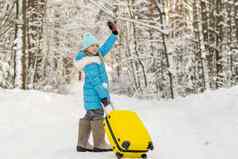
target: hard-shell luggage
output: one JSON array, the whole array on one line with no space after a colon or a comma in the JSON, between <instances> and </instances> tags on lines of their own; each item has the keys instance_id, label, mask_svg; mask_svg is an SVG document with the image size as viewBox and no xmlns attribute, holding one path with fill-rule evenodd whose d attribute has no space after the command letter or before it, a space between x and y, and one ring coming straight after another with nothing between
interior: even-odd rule
<instances>
[{"instance_id":1,"label":"hard-shell luggage","mask_svg":"<svg viewBox=\"0 0 238 159\"><path fill-rule=\"evenodd\" d=\"M116 154L117 158L147 158L147 154L146 154L149 150L153 150L153 144L150 136L147 130L143 124L143 123L135 112L124 110L114 110L108 114L107 115L105 119L105 127L106 133L111 144L113 148L113 152Z\"/></svg>"}]
</instances>

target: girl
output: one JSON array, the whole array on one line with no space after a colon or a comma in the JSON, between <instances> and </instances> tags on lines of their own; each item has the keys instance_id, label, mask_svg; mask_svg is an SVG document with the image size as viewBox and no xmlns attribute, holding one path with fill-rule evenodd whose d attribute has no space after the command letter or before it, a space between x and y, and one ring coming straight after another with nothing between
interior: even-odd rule
<instances>
[{"instance_id":1,"label":"girl","mask_svg":"<svg viewBox=\"0 0 238 159\"><path fill-rule=\"evenodd\" d=\"M105 67L102 61L104 56L108 53L113 46L117 38L118 32L116 26L111 22L107 22L108 25L112 33L103 45L100 47L97 39L93 35L89 33L85 33L83 37L82 44L80 51L73 56L71 55L68 56L75 59L75 63L78 68L84 72L85 76L84 84L83 88L84 100L84 106L86 110L86 113L84 117L80 119L79 124L77 151L79 152L92 151L97 152L108 151L112 151L112 147L105 142L105 132L103 124L104 116L104 110L109 112L111 108L110 103L109 91L107 87L108 83L108 78L106 72ZM91 132L93 137L93 146L89 144L88 140Z\"/></svg>"}]
</instances>

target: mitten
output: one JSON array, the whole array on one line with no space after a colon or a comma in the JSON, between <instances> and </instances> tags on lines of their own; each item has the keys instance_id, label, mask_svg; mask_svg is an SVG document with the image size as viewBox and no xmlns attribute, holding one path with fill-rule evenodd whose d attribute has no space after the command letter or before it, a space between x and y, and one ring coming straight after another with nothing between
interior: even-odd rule
<instances>
[{"instance_id":1,"label":"mitten","mask_svg":"<svg viewBox=\"0 0 238 159\"><path fill-rule=\"evenodd\" d=\"M106 114L109 114L112 110L112 105L111 105L109 100L107 98L103 98L101 101L104 107L104 110Z\"/></svg>"},{"instance_id":2,"label":"mitten","mask_svg":"<svg viewBox=\"0 0 238 159\"><path fill-rule=\"evenodd\" d=\"M107 24L109 28L112 32L114 35L118 35L118 31L116 26L113 22L109 21L108 20Z\"/></svg>"},{"instance_id":3,"label":"mitten","mask_svg":"<svg viewBox=\"0 0 238 159\"><path fill-rule=\"evenodd\" d=\"M107 98L103 98L102 100L101 98L101 101L104 107L107 107L110 103L110 102Z\"/></svg>"}]
</instances>

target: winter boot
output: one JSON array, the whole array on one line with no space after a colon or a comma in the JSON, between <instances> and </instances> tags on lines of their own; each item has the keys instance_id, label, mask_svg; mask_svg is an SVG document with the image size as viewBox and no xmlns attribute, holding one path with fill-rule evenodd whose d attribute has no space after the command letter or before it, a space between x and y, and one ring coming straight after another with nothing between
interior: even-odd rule
<instances>
[{"instance_id":1,"label":"winter boot","mask_svg":"<svg viewBox=\"0 0 238 159\"><path fill-rule=\"evenodd\" d=\"M84 119L80 119L79 123L78 138L78 143L76 148L78 152L93 151L93 147L88 141L90 134L91 131L90 120Z\"/></svg>"},{"instance_id":2,"label":"winter boot","mask_svg":"<svg viewBox=\"0 0 238 159\"><path fill-rule=\"evenodd\" d=\"M108 144L106 143L105 138L105 131L104 127L103 122L104 119L97 119L99 120L95 120L91 121L91 125L93 138L94 144L94 152L99 152L112 151L112 147Z\"/></svg>"}]
</instances>

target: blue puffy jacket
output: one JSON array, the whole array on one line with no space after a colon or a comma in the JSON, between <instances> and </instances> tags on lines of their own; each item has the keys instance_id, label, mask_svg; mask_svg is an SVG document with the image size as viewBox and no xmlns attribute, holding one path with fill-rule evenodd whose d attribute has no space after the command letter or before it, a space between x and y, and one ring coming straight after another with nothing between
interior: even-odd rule
<instances>
[{"instance_id":1,"label":"blue puffy jacket","mask_svg":"<svg viewBox=\"0 0 238 159\"><path fill-rule=\"evenodd\" d=\"M85 75L85 79L83 88L84 102L84 106L86 110L91 110L100 109L101 107L101 99L106 98L110 99L108 88L104 86L106 85L104 84L108 84L108 77L103 63L100 64L96 63L90 63L92 64L87 64L83 69ZM117 35L111 34L104 44L100 47L98 51L100 52L102 56L104 56L110 51L114 44L117 39ZM78 61L83 59L87 56L85 52L83 51L79 51L75 56L75 60Z\"/></svg>"}]
</instances>

